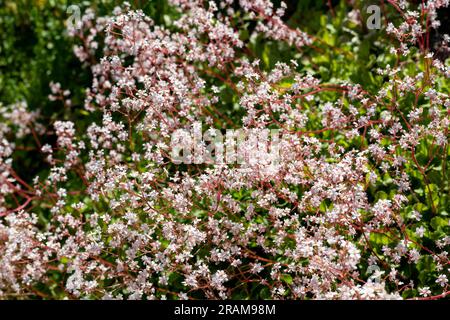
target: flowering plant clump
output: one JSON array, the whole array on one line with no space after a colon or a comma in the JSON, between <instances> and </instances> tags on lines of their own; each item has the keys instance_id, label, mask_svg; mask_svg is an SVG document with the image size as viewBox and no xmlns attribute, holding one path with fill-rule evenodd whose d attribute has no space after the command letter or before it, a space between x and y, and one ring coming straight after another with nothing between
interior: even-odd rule
<instances>
[{"instance_id":1,"label":"flowering plant clump","mask_svg":"<svg viewBox=\"0 0 450 320\"><path fill-rule=\"evenodd\" d=\"M356 0L330 9L328 16L318 16L319 29L285 19L288 6L264 0L215 1L169 0L163 19L155 19L126 3L104 16L88 7L78 22L68 26L67 35L74 44L73 52L81 64L79 72L88 72L90 85L83 91L83 101L58 81L50 82L48 100L66 111L50 113L21 101L0 107L0 297L18 297L112 299L439 299L450 293L449 173L450 69L445 59L450 37L442 34L433 46L429 39L439 28L438 13L450 5L448 0L427 0L418 5L407 1L386 1L383 7L382 30L366 30L363 5ZM20 166L21 159L38 152L39 166L29 171Z\"/></svg>"}]
</instances>

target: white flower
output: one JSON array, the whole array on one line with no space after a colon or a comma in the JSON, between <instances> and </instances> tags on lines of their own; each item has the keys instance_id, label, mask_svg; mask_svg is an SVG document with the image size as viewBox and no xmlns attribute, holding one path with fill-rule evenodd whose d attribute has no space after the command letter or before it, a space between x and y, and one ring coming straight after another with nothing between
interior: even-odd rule
<instances>
[{"instance_id":1,"label":"white flower","mask_svg":"<svg viewBox=\"0 0 450 320\"><path fill-rule=\"evenodd\" d=\"M422 296L426 297L431 294L431 291L429 287L424 287L419 289L419 294Z\"/></svg>"},{"instance_id":2,"label":"white flower","mask_svg":"<svg viewBox=\"0 0 450 320\"><path fill-rule=\"evenodd\" d=\"M426 230L423 226L418 227L420 228L416 228L415 233L419 238L422 238L423 237Z\"/></svg>"},{"instance_id":3,"label":"white flower","mask_svg":"<svg viewBox=\"0 0 450 320\"><path fill-rule=\"evenodd\" d=\"M437 278L436 283L438 284L442 287L444 287L448 282L447 276L442 274Z\"/></svg>"}]
</instances>

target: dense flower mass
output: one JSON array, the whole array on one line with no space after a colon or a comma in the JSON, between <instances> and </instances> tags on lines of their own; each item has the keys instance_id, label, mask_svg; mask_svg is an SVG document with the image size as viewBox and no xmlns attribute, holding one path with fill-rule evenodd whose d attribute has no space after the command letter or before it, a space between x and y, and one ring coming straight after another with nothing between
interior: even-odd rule
<instances>
[{"instance_id":1,"label":"dense flower mass","mask_svg":"<svg viewBox=\"0 0 450 320\"><path fill-rule=\"evenodd\" d=\"M20 297L112 299L209 299L250 298L297 299L366 299L441 298L450 292L449 174L450 69L445 60L436 58L429 44L429 34L440 26L437 12L450 4L448 0L429 0L417 5L404 1L386 1L396 18L387 22L374 46L389 58L389 64L375 57L364 77L374 79L369 89L348 73L335 71L333 78L316 65L331 56L330 64L360 54L362 35L351 30L365 27L355 6L342 18L352 46L345 52L317 36L285 22L286 4L275 5L269 0L210 1L170 0L174 13L159 25L142 11L126 5L114 9L110 16L98 16L93 9L87 9L78 24L69 26L68 33L75 43L74 53L91 75L91 86L86 88L83 113L88 125L83 126L69 117L52 118L50 127L37 110L22 101L0 108L0 297ZM220 150L210 151L218 133L226 137L226 128L244 131L270 129L279 131L276 158L265 148L245 140L224 140L228 150L239 146L244 154L252 153L251 161L205 161L205 154L218 156ZM15 153L28 152L21 143L27 137L36 146L46 169L32 176L14 165ZM189 137L190 158L184 163L172 161L174 134L198 130L204 139L197 141ZM82 102L71 100L72 92L52 81L48 99L69 109ZM271 62L254 50L256 44L269 43L282 53L277 61ZM444 35L438 45L445 50L450 44L450 36Z\"/></svg>"}]
</instances>

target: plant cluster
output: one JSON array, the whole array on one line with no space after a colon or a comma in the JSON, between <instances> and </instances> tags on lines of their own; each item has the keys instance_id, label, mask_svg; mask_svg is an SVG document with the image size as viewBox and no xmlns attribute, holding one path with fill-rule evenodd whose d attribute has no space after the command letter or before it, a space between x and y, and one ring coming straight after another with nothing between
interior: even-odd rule
<instances>
[{"instance_id":1,"label":"plant cluster","mask_svg":"<svg viewBox=\"0 0 450 320\"><path fill-rule=\"evenodd\" d=\"M67 33L74 43L73 53L90 75L90 84L84 91L84 102L72 100L72 92L57 82L51 82L48 100L66 110L75 110L48 121L42 114L49 111L30 108L23 101L0 108L0 297L17 297L115 299L228 299L232 298L293 299L360 299L441 298L450 292L448 192L450 70L447 62L434 56L429 36L439 27L438 12L449 6L449 0L427 0L418 5L407 1L382 1L384 30L366 31L361 2L352 1L340 5L319 22L320 32L313 26L300 27L284 18L287 5L266 0L213 1L169 0L170 12L157 21L126 4L115 8L110 15L100 15L88 8L78 23L69 26ZM174 163L170 153L174 132L191 129L199 121L204 128L253 130L276 129L283 133L276 162L266 161L267 151L245 142L240 146L255 155L255 161L240 163L203 163L202 158L209 146L200 141L190 163ZM37 149L42 167L33 177L14 163ZM449 47L450 37L444 34L438 45L441 51Z\"/></svg>"}]
</instances>

